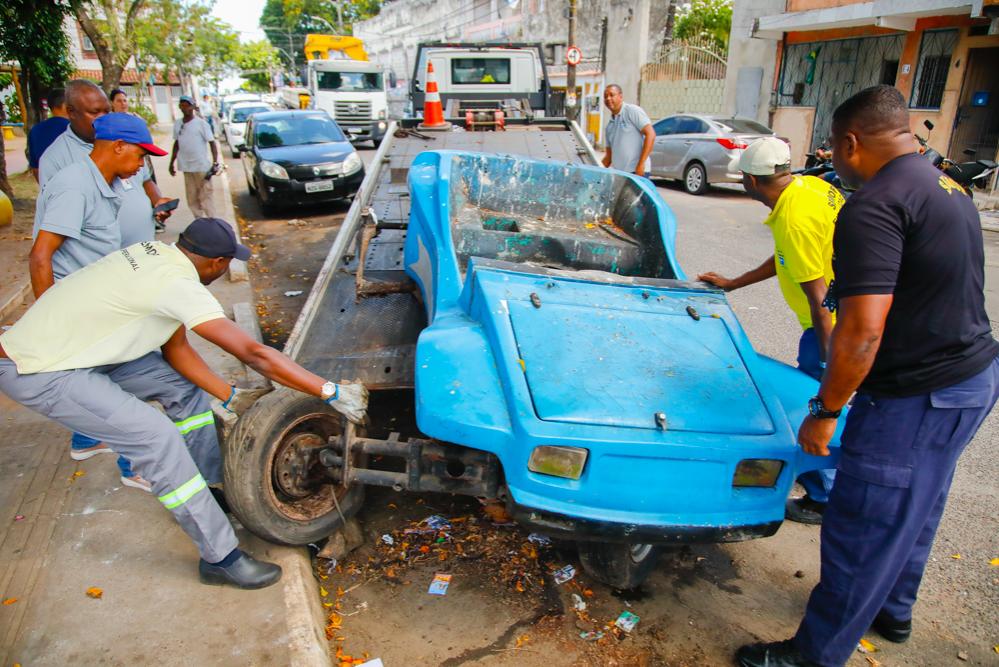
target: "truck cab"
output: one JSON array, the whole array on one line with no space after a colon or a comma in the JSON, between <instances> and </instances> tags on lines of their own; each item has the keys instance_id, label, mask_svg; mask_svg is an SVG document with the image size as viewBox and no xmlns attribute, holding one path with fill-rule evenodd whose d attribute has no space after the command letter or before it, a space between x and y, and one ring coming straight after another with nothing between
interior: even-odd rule
<instances>
[{"instance_id":1,"label":"truck cab","mask_svg":"<svg viewBox=\"0 0 999 667\"><path fill-rule=\"evenodd\" d=\"M410 94L415 110L422 109L425 95L428 63L432 63L445 115L449 117L460 117L467 108L495 108L505 110L510 117L518 115L545 115L549 96L549 86L540 44L438 43L425 43L418 46L416 68L411 79Z\"/></svg>"},{"instance_id":2,"label":"truck cab","mask_svg":"<svg viewBox=\"0 0 999 667\"><path fill-rule=\"evenodd\" d=\"M307 67L308 85L312 107L326 111L350 136L352 142L371 141L377 148L388 126L387 111L386 77L382 68L373 62L341 59L309 60Z\"/></svg>"}]
</instances>

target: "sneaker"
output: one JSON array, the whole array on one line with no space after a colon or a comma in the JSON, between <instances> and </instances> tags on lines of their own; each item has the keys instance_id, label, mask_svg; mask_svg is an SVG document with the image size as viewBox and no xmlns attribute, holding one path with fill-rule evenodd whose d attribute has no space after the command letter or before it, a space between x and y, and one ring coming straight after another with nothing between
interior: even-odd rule
<instances>
[{"instance_id":1,"label":"sneaker","mask_svg":"<svg viewBox=\"0 0 999 667\"><path fill-rule=\"evenodd\" d=\"M150 493L152 492L151 483L146 480L137 474L130 477L120 477L120 480L123 485L141 490Z\"/></svg>"},{"instance_id":2,"label":"sneaker","mask_svg":"<svg viewBox=\"0 0 999 667\"><path fill-rule=\"evenodd\" d=\"M71 447L70 455L73 460L78 461L83 461L100 454L109 453L113 453L113 450L103 442L102 442L90 447L77 449Z\"/></svg>"}]
</instances>

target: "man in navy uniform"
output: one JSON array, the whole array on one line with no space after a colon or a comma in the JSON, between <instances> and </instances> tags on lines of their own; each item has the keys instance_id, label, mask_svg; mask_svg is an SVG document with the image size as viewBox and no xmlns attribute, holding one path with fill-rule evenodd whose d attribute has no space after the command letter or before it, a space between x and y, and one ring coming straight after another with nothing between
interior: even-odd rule
<instances>
[{"instance_id":1,"label":"man in navy uniform","mask_svg":"<svg viewBox=\"0 0 999 667\"><path fill-rule=\"evenodd\" d=\"M912 609L958 460L999 396L999 344L993 338L984 303L984 253L980 220L975 205L958 185L918 154L904 97L895 88L883 85L861 91L836 108L832 125L834 166L846 186L859 189L841 209L834 234L834 282L830 292L837 315L823 381L798 434L799 443L809 454L826 455L841 409L856 391L841 440L841 459L821 531L821 574L796 635L788 641L740 647L736 657L744 667L843 666L869 627L891 642L906 642L912 631Z\"/></svg>"}]
</instances>

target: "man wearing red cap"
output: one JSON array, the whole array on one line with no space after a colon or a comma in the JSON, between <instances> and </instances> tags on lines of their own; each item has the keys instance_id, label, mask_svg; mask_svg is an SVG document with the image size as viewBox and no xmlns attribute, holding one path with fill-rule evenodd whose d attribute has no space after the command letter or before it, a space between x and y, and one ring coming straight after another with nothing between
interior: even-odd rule
<instances>
[{"instance_id":1,"label":"man wearing red cap","mask_svg":"<svg viewBox=\"0 0 999 667\"><path fill-rule=\"evenodd\" d=\"M336 384L306 370L281 353L258 342L225 317L222 307L205 286L224 274L233 258L248 260L250 250L238 243L230 225L219 219L196 219L181 235L176 246L144 241L115 251L53 285L0 340L0 390L23 405L77 431L91 434L132 461L136 471L151 483L154 494L196 544L200 552L199 573L203 583L260 589L279 580L280 567L256 560L240 551L232 528L208 487L221 480L221 462L210 397L214 396L223 408L238 413L253 401L213 372L187 340L189 328L272 380L321 399L352 421L364 421L368 393L362 384ZM146 403L151 361L159 360L156 374L173 373L178 389L177 407L194 415L180 422ZM116 138L107 150L123 150L138 164L146 146Z\"/></svg>"}]
</instances>

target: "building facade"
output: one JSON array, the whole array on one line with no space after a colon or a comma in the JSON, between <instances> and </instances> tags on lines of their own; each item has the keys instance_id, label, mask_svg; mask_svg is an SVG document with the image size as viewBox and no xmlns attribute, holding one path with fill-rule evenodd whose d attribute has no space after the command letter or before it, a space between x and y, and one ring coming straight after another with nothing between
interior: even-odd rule
<instances>
[{"instance_id":1,"label":"building facade","mask_svg":"<svg viewBox=\"0 0 999 667\"><path fill-rule=\"evenodd\" d=\"M734 10L724 104L726 111L757 118L791 141L793 166L802 165L806 154L829 137L832 113L838 104L865 87L881 83L896 86L909 102L912 131L926 137L925 120L935 125L929 143L941 153L960 160L964 150L972 150L977 158L994 158L999 141L999 0L736 0Z\"/></svg>"}]
</instances>

